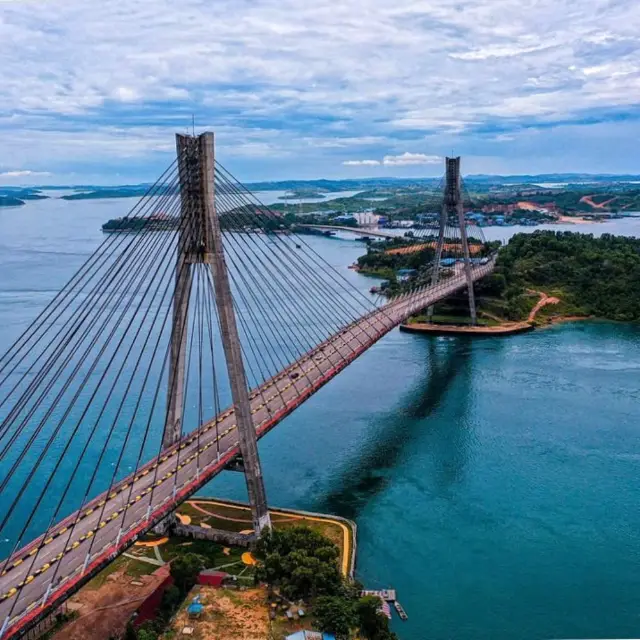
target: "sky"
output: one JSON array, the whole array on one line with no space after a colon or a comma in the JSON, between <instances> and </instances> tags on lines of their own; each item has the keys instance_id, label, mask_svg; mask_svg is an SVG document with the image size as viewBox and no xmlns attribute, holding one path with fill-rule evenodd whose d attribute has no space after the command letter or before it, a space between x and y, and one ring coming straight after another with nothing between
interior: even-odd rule
<instances>
[{"instance_id":1,"label":"sky","mask_svg":"<svg viewBox=\"0 0 640 640\"><path fill-rule=\"evenodd\" d=\"M0 184L119 184L154 180L172 162L175 133L190 130L193 114L196 131L215 131L217 158L241 180L436 176L443 173L443 156L462 155L463 173L515 174L557 172L640 173L640 4L635 0L408 0L73 0L0 0Z\"/></svg>"}]
</instances>

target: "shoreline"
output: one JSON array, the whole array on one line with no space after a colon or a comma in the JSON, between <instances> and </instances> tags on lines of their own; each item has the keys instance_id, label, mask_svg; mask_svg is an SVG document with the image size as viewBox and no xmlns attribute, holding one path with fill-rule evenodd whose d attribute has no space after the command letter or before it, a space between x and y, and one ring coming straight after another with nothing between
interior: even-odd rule
<instances>
[{"instance_id":1,"label":"shoreline","mask_svg":"<svg viewBox=\"0 0 640 640\"><path fill-rule=\"evenodd\" d=\"M535 326L531 323L525 322L515 322L491 327L487 326L469 326L445 324L436 324L422 323L404 324L400 325L400 330L409 333L424 333L437 336L448 335L471 335L484 337L516 335L534 330Z\"/></svg>"}]
</instances>

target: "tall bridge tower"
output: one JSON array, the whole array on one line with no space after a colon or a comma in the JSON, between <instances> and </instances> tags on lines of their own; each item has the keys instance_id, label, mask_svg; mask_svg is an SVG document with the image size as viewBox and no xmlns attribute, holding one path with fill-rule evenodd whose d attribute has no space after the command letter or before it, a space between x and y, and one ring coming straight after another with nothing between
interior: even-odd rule
<instances>
[{"instance_id":1,"label":"tall bridge tower","mask_svg":"<svg viewBox=\"0 0 640 640\"><path fill-rule=\"evenodd\" d=\"M454 225L458 227L464 263L464 267L467 285L471 322L474 326L477 322L477 318L469 246L463 204L461 184L460 156L452 158L448 157L445 160L445 183L443 203L440 214L438 236L436 243L436 249L432 279L432 285L437 284L439 280L442 255L448 230ZM427 316L430 321L433 315L434 306L428 308Z\"/></svg>"},{"instance_id":2,"label":"tall bridge tower","mask_svg":"<svg viewBox=\"0 0 640 640\"><path fill-rule=\"evenodd\" d=\"M190 295L192 286L194 268L200 264L208 265L211 270L225 359L235 411L241 453L255 532L259 534L265 527L270 527L266 496L257 446L257 438L252 418L248 388L223 245L220 224L215 201L215 183L214 134L207 132L198 136L176 135L181 205L177 249L169 368L167 417L163 435L163 448L168 448L177 442L182 434L185 385L185 364Z\"/></svg>"}]
</instances>

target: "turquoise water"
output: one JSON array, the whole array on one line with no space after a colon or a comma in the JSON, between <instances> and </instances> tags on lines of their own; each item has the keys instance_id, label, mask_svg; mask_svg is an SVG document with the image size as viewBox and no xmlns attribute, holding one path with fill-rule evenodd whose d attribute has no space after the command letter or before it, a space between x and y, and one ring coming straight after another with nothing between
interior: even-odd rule
<instances>
[{"instance_id":1,"label":"turquoise water","mask_svg":"<svg viewBox=\"0 0 640 640\"><path fill-rule=\"evenodd\" d=\"M394 586L411 619L393 625L402 640L621 637L640 637L640 516L637 505L640 459L640 328L604 323L574 323L506 339L477 340L421 337L393 331L274 430L260 445L270 502L276 505L334 512L355 519L359 528L358 577L371 588ZM46 201L0 212L0 349L6 348L102 239L98 228L104 219L122 213L126 203ZM372 282L344 269L363 250L359 244L314 238L316 249L365 291ZM205 493L244 499L243 478L226 472L209 485Z\"/></svg>"}]
</instances>

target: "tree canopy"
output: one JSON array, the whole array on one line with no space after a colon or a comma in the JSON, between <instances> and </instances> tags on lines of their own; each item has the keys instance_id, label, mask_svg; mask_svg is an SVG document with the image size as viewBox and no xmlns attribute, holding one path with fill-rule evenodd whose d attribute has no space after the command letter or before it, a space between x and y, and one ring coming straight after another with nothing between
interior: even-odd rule
<instances>
[{"instance_id":1,"label":"tree canopy","mask_svg":"<svg viewBox=\"0 0 640 640\"><path fill-rule=\"evenodd\" d=\"M317 596L335 593L340 589L342 578L338 565L339 550L333 543L319 533L304 527L295 527L290 529L269 531L262 536L256 546L256 556L260 561L256 573L257 579L279 586L285 596L291 599L305 599Z\"/></svg>"},{"instance_id":2,"label":"tree canopy","mask_svg":"<svg viewBox=\"0 0 640 640\"><path fill-rule=\"evenodd\" d=\"M536 288L555 293L576 313L621 321L640 321L640 239L604 234L598 239L591 234L567 232L537 231L531 234L516 234L499 252L496 272L503 275L506 286L505 296L515 302L526 288Z\"/></svg>"}]
</instances>

